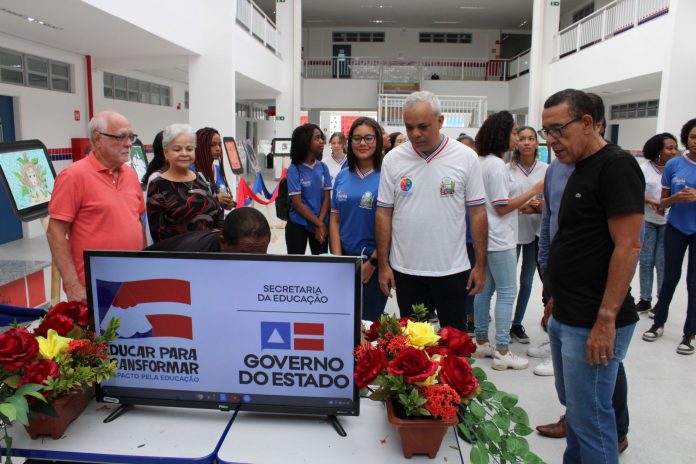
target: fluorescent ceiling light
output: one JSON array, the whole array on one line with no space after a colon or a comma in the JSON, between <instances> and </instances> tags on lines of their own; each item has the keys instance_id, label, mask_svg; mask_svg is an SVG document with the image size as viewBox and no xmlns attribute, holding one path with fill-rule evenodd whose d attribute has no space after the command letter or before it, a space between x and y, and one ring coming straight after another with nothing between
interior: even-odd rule
<instances>
[{"instance_id":1,"label":"fluorescent ceiling light","mask_svg":"<svg viewBox=\"0 0 696 464\"><path fill-rule=\"evenodd\" d=\"M0 11L4 12L22 19L35 24L44 26L56 30L63 30L63 28L54 25L44 21L36 18L32 16L30 16L20 13L4 8L0 8Z\"/></svg>"},{"instance_id":2,"label":"fluorescent ceiling light","mask_svg":"<svg viewBox=\"0 0 696 464\"><path fill-rule=\"evenodd\" d=\"M377 24L394 23L396 23L396 21L394 20L370 20L369 22Z\"/></svg>"},{"instance_id":3,"label":"fluorescent ceiling light","mask_svg":"<svg viewBox=\"0 0 696 464\"><path fill-rule=\"evenodd\" d=\"M528 22L528 20L524 20L518 27L522 27L526 25Z\"/></svg>"},{"instance_id":4,"label":"fluorescent ceiling light","mask_svg":"<svg viewBox=\"0 0 696 464\"><path fill-rule=\"evenodd\" d=\"M454 21L440 20L436 20L432 22L435 24L458 24L462 22L460 21Z\"/></svg>"},{"instance_id":5,"label":"fluorescent ceiling light","mask_svg":"<svg viewBox=\"0 0 696 464\"><path fill-rule=\"evenodd\" d=\"M481 10L485 9L485 7L477 6L461 6L458 8L462 9L471 10Z\"/></svg>"},{"instance_id":6,"label":"fluorescent ceiling light","mask_svg":"<svg viewBox=\"0 0 696 464\"><path fill-rule=\"evenodd\" d=\"M392 6L390 5L385 5L379 4L375 5L369 4L371 5L361 5L361 8L376 9L383 9L392 8Z\"/></svg>"}]
</instances>

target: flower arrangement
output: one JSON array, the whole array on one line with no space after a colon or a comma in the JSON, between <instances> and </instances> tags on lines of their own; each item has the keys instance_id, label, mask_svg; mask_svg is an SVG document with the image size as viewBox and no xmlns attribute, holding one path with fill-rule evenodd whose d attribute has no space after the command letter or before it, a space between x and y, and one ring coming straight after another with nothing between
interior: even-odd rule
<instances>
[{"instance_id":1,"label":"flower arrangement","mask_svg":"<svg viewBox=\"0 0 696 464\"><path fill-rule=\"evenodd\" d=\"M32 333L25 328L13 327L0 335L0 414L0 424L5 432L4 441L9 452L11 438L7 436L6 429L14 419L27 426L30 411L56 415L50 407L50 402L68 394L88 388L95 382L100 382L115 375L116 363L109 359L108 342L115 339L120 320L113 318L104 334L98 337L89 327L88 309L86 305L76 302L62 302L53 307L39 323L38 327Z\"/></svg>"},{"instance_id":2,"label":"flower arrangement","mask_svg":"<svg viewBox=\"0 0 696 464\"><path fill-rule=\"evenodd\" d=\"M390 400L405 418L459 419L459 435L473 445L469 456L472 463L502 462L511 463L542 463L541 459L529 450L529 445L524 437L532 432L526 412L517 405L518 396L498 390L487 378L483 369L473 366L471 356L477 348L467 333L452 327L444 327L438 331L427 321L427 311L423 305L415 305L412 318L400 318L386 314L372 324L363 334L365 342L355 349L356 364L354 378L359 389L370 389L369 398L377 401Z\"/></svg>"}]
</instances>

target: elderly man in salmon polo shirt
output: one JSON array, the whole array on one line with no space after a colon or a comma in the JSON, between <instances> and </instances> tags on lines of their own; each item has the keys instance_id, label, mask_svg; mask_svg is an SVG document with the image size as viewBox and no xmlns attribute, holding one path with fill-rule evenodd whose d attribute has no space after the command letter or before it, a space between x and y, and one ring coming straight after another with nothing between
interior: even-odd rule
<instances>
[{"instance_id":1,"label":"elderly man in salmon polo shirt","mask_svg":"<svg viewBox=\"0 0 696 464\"><path fill-rule=\"evenodd\" d=\"M130 148L137 137L132 131L129 121L121 114L111 111L104 111L95 115L89 123L88 129L92 150L87 157L74 163L58 174L49 206L49 221L47 237L54 260L61 275L68 300L86 301L83 251L87 249L116 250L140 250L146 245L143 227L140 218L145 209L142 191L135 171L125 164L130 158Z\"/></svg>"}]
</instances>

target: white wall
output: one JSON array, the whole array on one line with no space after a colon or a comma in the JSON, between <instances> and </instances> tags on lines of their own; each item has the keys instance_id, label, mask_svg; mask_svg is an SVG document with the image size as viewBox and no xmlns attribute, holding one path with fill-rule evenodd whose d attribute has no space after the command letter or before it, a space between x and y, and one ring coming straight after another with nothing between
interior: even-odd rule
<instances>
[{"instance_id":1,"label":"white wall","mask_svg":"<svg viewBox=\"0 0 696 464\"><path fill-rule=\"evenodd\" d=\"M302 79L302 109L369 110L375 111L377 107L378 80L365 79Z\"/></svg>"},{"instance_id":2,"label":"white wall","mask_svg":"<svg viewBox=\"0 0 696 464\"><path fill-rule=\"evenodd\" d=\"M425 57L482 58L494 58L496 54L490 50L495 49L500 53L500 46L494 43L500 39L500 31L496 30L472 29L458 31L454 29L442 32L467 32L472 33L472 44L432 44L419 42L419 32L433 32L435 30L427 27L415 29L387 28L304 28L303 33L303 57L325 57L332 56L333 48L332 33L342 31L358 32L363 31L385 31L385 43L351 43L351 55L357 57L371 56L386 59L396 59L417 60Z\"/></svg>"},{"instance_id":3,"label":"white wall","mask_svg":"<svg viewBox=\"0 0 696 464\"><path fill-rule=\"evenodd\" d=\"M619 125L619 130L618 145L627 150L635 150L640 151L647 140L651 137L656 134L657 121L657 117L652 117L629 119L611 119L611 106L619 104L639 102L649 100L659 99L660 90L657 87L654 91L646 92L624 94L614 97L608 97L604 98L605 107L607 122L607 133L604 135L609 138L611 125ZM678 133L673 135L678 137Z\"/></svg>"},{"instance_id":4,"label":"white wall","mask_svg":"<svg viewBox=\"0 0 696 464\"><path fill-rule=\"evenodd\" d=\"M115 69L96 69L93 74L93 93L94 111L113 110L122 114L130 121L133 131L138 134L141 141L145 144L151 144L156 134L169 124L176 123L189 123L189 112L184 107L184 91L188 88L186 84L131 70ZM165 106L105 98L103 88L103 78L104 72L108 72L171 87L171 92L170 106ZM181 109L177 110L177 103L181 103Z\"/></svg>"},{"instance_id":5,"label":"white wall","mask_svg":"<svg viewBox=\"0 0 696 464\"><path fill-rule=\"evenodd\" d=\"M673 34L668 28L669 22L662 16L611 38L602 43L584 49L550 64L547 68L548 76L543 95L549 95L566 88L590 88L609 82L619 81L648 74L659 72L663 69L665 56L664 41L659 39Z\"/></svg>"},{"instance_id":6,"label":"white wall","mask_svg":"<svg viewBox=\"0 0 696 464\"><path fill-rule=\"evenodd\" d=\"M15 131L18 140L38 138L49 148L61 148L70 147L70 139L74 137L85 137L88 120L87 110L85 66L84 56L30 42L0 33L0 42L3 48L69 63L71 67L73 89L71 93L30 88L30 87L0 83L0 95L15 97ZM80 121L74 121L74 110L80 111Z\"/></svg>"},{"instance_id":7,"label":"white wall","mask_svg":"<svg viewBox=\"0 0 696 464\"><path fill-rule=\"evenodd\" d=\"M530 74L528 73L507 82L508 86L508 110L519 112L518 110L523 110L526 114L529 102Z\"/></svg>"}]
</instances>

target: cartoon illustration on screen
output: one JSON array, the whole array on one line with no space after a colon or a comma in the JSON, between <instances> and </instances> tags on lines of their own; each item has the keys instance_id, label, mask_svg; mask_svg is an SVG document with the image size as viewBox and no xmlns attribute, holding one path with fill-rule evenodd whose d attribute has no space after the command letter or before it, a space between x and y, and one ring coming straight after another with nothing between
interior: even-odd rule
<instances>
[{"instance_id":1,"label":"cartoon illustration on screen","mask_svg":"<svg viewBox=\"0 0 696 464\"><path fill-rule=\"evenodd\" d=\"M40 164L40 160L36 157L30 157L25 151L17 161L20 172L15 171L13 174L18 179L21 184L21 194L24 199L29 201L26 203L36 204L44 202L50 199L50 194L45 167Z\"/></svg>"}]
</instances>

